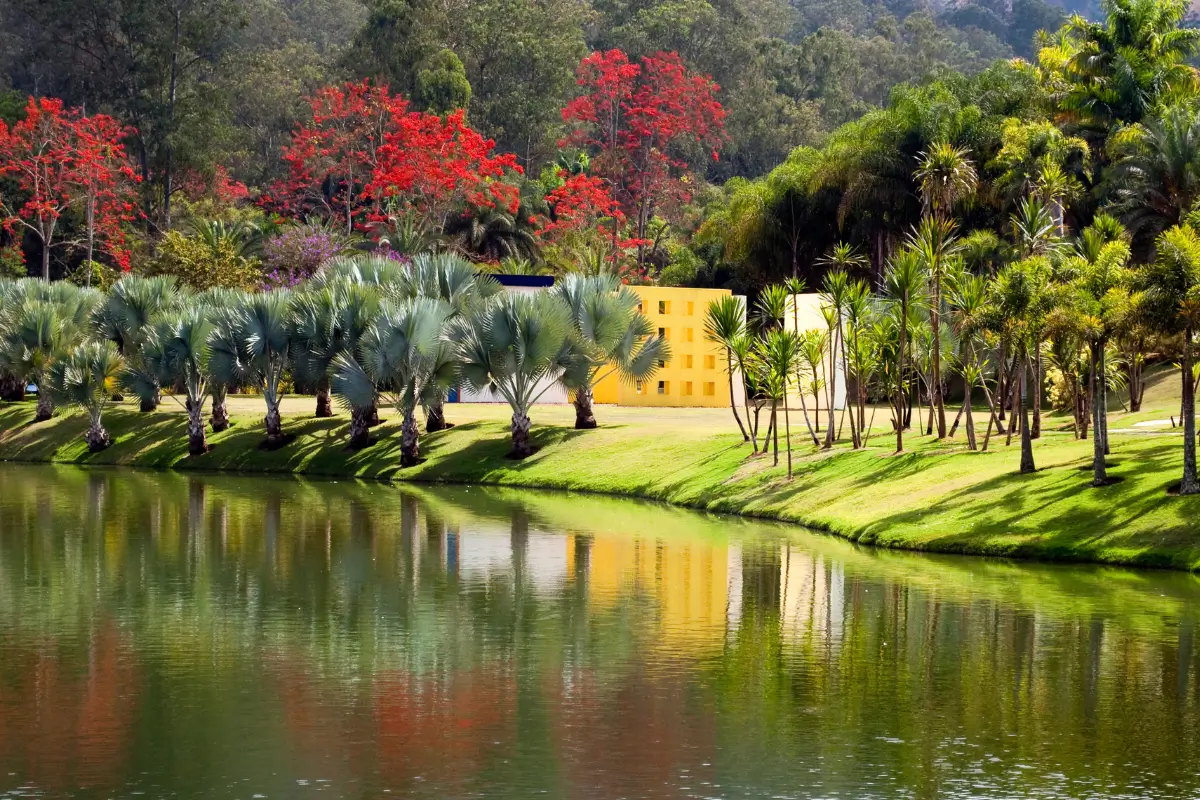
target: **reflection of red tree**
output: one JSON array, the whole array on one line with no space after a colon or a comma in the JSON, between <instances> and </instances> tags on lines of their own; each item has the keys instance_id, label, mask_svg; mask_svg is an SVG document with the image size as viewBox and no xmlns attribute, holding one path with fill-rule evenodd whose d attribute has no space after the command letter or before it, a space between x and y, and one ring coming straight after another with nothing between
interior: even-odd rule
<instances>
[{"instance_id":1,"label":"reflection of red tree","mask_svg":"<svg viewBox=\"0 0 1200 800\"><path fill-rule=\"evenodd\" d=\"M38 648L5 647L3 675L14 676L16 681L0 680L0 763L41 789L53 791L114 788L122 783L138 692L138 673L128 642L110 622L95 632L83 671L74 670L73 659L49 644Z\"/></svg>"},{"instance_id":2,"label":"reflection of red tree","mask_svg":"<svg viewBox=\"0 0 1200 800\"><path fill-rule=\"evenodd\" d=\"M336 780L345 777L357 777L365 771L366 755L363 743L370 739L367 722L369 718L360 706L347 699L347 695L331 689L325 678L313 675L302 657L298 655L270 660L269 665L284 712L284 719L291 747L293 761L297 766L296 774L303 775L314 765L321 764L321 777ZM330 772L334 769L345 769L344 776Z\"/></svg>"},{"instance_id":3,"label":"reflection of red tree","mask_svg":"<svg viewBox=\"0 0 1200 800\"><path fill-rule=\"evenodd\" d=\"M438 786L448 795L463 787L483 769L490 754L510 750L516 736L516 681L504 668L493 665L467 673L458 673L446 679L435 677L421 678L403 673L381 674L375 682L375 710L378 727L379 765L381 778L401 787L419 776L423 783Z\"/></svg>"},{"instance_id":4,"label":"reflection of red tree","mask_svg":"<svg viewBox=\"0 0 1200 800\"><path fill-rule=\"evenodd\" d=\"M683 682L636 673L619 676L611 686L603 685L593 670L577 670L566 680L560 673L548 676L544 694L552 713L554 740L568 785L567 797L612 797L629 796L670 798L695 796L715 778L716 739L714 709L700 698L690 701Z\"/></svg>"}]
</instances>

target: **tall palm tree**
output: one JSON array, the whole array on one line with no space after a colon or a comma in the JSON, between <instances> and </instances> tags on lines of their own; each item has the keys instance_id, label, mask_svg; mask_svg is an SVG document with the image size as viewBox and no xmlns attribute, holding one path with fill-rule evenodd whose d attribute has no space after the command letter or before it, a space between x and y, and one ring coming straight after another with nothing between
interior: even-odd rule
<instances>
[{"instance_id":1,"label":"tall palm tree","mask_svg":"<svg viewBox=\"0 0 1200 800\"><path fill-rule=\"evenodd\" d=\"M378 315L381 295L377 287L340 277L323 274L295 294L292 311L293 375L299 384L312 387L316 390L316 418L332 417L333 411L330 396L330 377L334 360L344 354L353 357L359 340Z\"/></svg>"},{"instance_id":2,"label":"tall palm tree","mask_svg":"<svg viewBox=\"0 0 1200 800\"><path fill-rule=\"evenodd\" d=\"M1184 450L1183 476L1179 491L1183 495L1200 493L1200 480L1197 475L1196 450L1194 359L1194 337L1200 326L1200 234L1187 223L1167 230L1157 241L1157 256L1152 263L1142 268L1137 275L1136 283L1142 294L1140 308L1148 322L1161 333L1183 336L1183 351L1181 377Z\"/></svg>"},{"instance_id":3,"label":"tall palm tree","mask_svg":"<svg viewBox=\"0 0 1200 800\"><path fill-rule=\"evenodd\" d=\"M97 337L114 343L130 368L142 367L139 360L142 344L160 315L179 308L186 294L185 289L175 277L166 275L147 277L127 274L108 291L103 304L93 313L93 323ZM140 411L145 412L156 410L161 392L157 390L152 395L142 398Z\"/></svg>"},{"instance_id":4,"label":"tall palm tree","mask_svg":"<svg viewBox=\"0 0 1200 800\"><path fill-rule=\"evenodd\" d=\"M908 246L922 258L930 277L929 286L930 292L929 305L930 325L932 333L931 400L934 410L937 428L937 439L946 437L945 409L942 390L941 347L941 323L942 285L952 260L957 256L960 246L955 232L956 226L952 220L938 216L926 216L910 237Z\"/></svg>"},{"instance_id":5,"label":"tall palm tree","mask_svg":"<svg viewBox=\"0 0 1200 800\"><path fill-rule=\"evenodd\" d=\"M90 422L85 438L89 451L97 452L111 446L111 437L102 425L102 412L110 401L112 389L121 367L122 359L112 342L94 343L78 345L63 357L55 360L49 367L47 383L39 387L39 392L47 392L53 395L58 403L65 405L77 405L88 413Z\"/></svg>"},{"instance_id":6,"label":"tall palm tree","mask_svg":"<svg viewBox=\"0 0 1200 800\"><path fill-rule=\"evenodd\" d=\"M746 312L744 302L740 297L724 296L710 302L706 310L704 325L705 339L724 350L726 357L726 369L730 395L731 409L745 442L749 442L750 438L737 410L736 397L734 390L734 373L733 352L734 342L746 333Z\"/></svg>"},{"instance_id":7,"label":"tall palm tree","mask_svg":"<svg viewBox=\"0 0 1200 800\"><path fill-rule=\"evenodd\" d=\"M636 293L620 284L614 275L587 276L572 274L557 282L551 291L570 310L571 320L581 357L573 368L565 374L567 388L573 391L576 414L575 429L591 429L597 427L593 409L593 389L601 381L612 374L629 383L648 380L657 372L660 363L670 359L671 353L666 340L656 334L647 316L638 312L641 300Z\"/></svg>"},{"instance_id":8,"label":"tall palm tree","mask_svg":"<svg viewBox=\"0 0 1200 800\"><path fill-rule=\"evenodd\" d=\"M224 287L213 287L193 297L193 303L203 311L213 324L208 340L209 353L208 386L212 400L210 422L213 432L221 432L228 429L230 425L226 399L229 391L236 388L246 376L242 366L244 345L237 339L240 328L240 309L245 300L245 294L240 290Z\"/></svg>"},{"instance_id":9,"label":"tall palm tree","mask_svg":"<svg viewBox=\"0 0 1200 800\"><path fill-rule=\"evenodd\" d=\"M790 481L793 476L793 468L790 435L790 420L788 406L788 391L787 387L800 356L800 336L793 331L782 329L776 329L769 332L761 342L759 355L770 386L775 387L771 394L773 403L780 402L784 410L785 436L787 459L787 476ZM776 444L775 464L778 465L778 448Z\"/></svg>"},{"instance_id":10,"label":"tall palm tree","mask_svg":"<svg viewBox=\"0 0 1200 800\"><path fill-rule=\"evenodd\" d=\"M188 414L189 455L201 455L208 451L203 413L204 403L209 394L209 362L211 351L210 339L214 328L209 309L196 303L183 310L167 314L157 321L143 343L138 365L126 368L123 380L139 398L154 393L159 386L183 385L185 393L184 407Z\"/></svg>"},{"instance_id":11,"label":"tall palm tree","mask_svg":"<svg viewBox=\"0 0 1200 800\"><path fill-rule=\"evenodd\" d=\"M806 370L812 375L807 388L812 394L814 402L813 417L816 423L810 422L806 403L803 383L798 384L798 390L801 400L803 413L810 433L816 446L820 446L820 441L816 435L820 430L820 398L825 386L825 380L821 376L822 367L827 363L829 335L825 330L811 329L800 334L798 369L801 373Z\"/></svg>"},{"instance_id":12,"label":"tall palm tree","mask_svg":"<svg viewBox=\"0 0 1200 800\"><path fill-rule=\"evenodd\" d=\"M920 164L915 174L919 185L926 214L944 220L952 217L956 205L973 196L978 185L978 176L967 150L955 147L946 141L935 142L928 150L920 154Z\"/></svg>"},{"instance_id":13,"label":"tall palm tree","mask_svg":"<svg viewBox=\"0 0 1200 800\"><path fill-rule=\"evenodd\" d=\"M363 408L373 404L381 393L387 395L402 417L401 467L415 466L420 460L419 437L416 414L431 386L439 380L447 380L454 366L450 358L450 344L441 336L451 309L441 301L424 297L404 299L398 304L385 303L375 323L368 330L359 343L357 358L345 352L334 359L333 390L352 407Z\"/></svg>"},{"instance_id":14,"label":"tall palm tree","mask_svg":"<svg viewBox=\"0 0 1200 800\"><path fill-rule=\"evenodd\" d=\"M530 410L544 395L563 379L564 373L575 365L580 356L575 347L571 333L570 311L561 300L548 294L502 293L469 316L455 318L450 325L450 336L463 381L477 391L487 389L502 396L512 408L511 436L512 442L511 458L524 458L533 454L534 447L530 437Z\"/></svg>"},{"instance_id":15,"label":"tall palm tree","mask_svg":"<svg viewBox=\"0 0 1200 800\"><path fill-rule=\"evenodd\" d=\"M886 288L894 308L898 323L893 381L895 391L894 400L894 422L896 437L896 453L903 452L903 433L907 396L906 387L909 364L909 322L914 310L920 307L922 294L926 288L927 269L923 258L916 250L907 249L902 251L891 261L886 277Z\"/></svg>"}]
</instances>

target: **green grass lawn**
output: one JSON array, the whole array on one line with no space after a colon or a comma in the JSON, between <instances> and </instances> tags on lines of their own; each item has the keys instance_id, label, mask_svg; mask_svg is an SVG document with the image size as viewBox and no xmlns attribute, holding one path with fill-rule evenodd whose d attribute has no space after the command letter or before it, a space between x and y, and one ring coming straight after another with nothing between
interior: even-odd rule
<instances>
[{"instance_id":1,"label":"green grass lawn","mask_svg":"<svg viewBox=\"0 0 1200 800\"><path fill-rule=\"evenodd\" d=\"M485 405L447 407L455 429L422 437L424 464L399 470L399 423L390 413L372 433L377 442L357 454L344 448L348 418L313 419L310 399L292 397L285 408L285 428L297 438L278 452L262 451L261 399L240 396L230 402L234 428L211 437L212 452L194 459L186 454L186 418L169 400L158 413L140 414L130 405L115 406L104 417L115 444L103 453L89 454L82 440L87 418L80 412L64 413L47 423L32 424L33 403L0 405L0 460L51 461L94 465L113 464L158 468L271 472L434 482L481 483L610 493L655 499L706 510L757 516L807 524L860 542L910 549L1200 569L1200 498L1170 497L1167 489L1179 481L1182 447L1178 428L1134 425L1178 416L1177 390L1170 375L1160 374L1151 386L1142 413L1112 413L1110 473L1118 482L1098 490L1089 485L1092 441L1075 441L1067 417L1045 416L1043 437L1035 443L1036 475L1018 475L1019 443L993 437L989 453L968 453L963 432L943 443L910 431L905 454L896 455L884 412L880 411L869 450L854 452L843 446L819 453L794 434L796 478L788 482L783 462L773 467L770 457L750 458L727 410L597 408L600 430L575 432L570 407L538 407L534 414L537 454L521 462L508 460L508 407ZM793 412L793 432L804 429L801 416ZM986 414L977 415L981 435Z\"/></svg>"}]
</instances>

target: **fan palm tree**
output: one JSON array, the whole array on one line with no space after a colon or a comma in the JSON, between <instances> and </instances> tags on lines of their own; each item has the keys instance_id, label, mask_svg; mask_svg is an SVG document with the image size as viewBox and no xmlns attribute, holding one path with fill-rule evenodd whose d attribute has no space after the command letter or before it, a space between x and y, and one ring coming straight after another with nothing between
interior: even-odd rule
<instances>
[{"instance_id":1,"label":"fan palm tree","mask_svg":"<svg viewBox=\"0 0 1200 800\"><path fill-rule=\"evenodd\" d=\"M229 223L219 220L191 219L188 223L188 227L193 235L212 252L216 253L224 249L239 258L256 258L261 256L265 237L263 229L259 225L243 220L239 220Z\"/></svg>"},{"instance_id":2,"label":"fan palm tree","mask_svg":"<svg viewBox=\"0 0 1200 800\"><path fill-rule=\"evenodd\" d=\"M454 366L450 356L451 345L441 335L451 312L449 307L441 301L425 297L404 299L398 304L384 303L376 320L358 343L357 358L343 352L334 359L334 392L353 408L364 408L374 404L381 393L387 396L402 416L401 467L409 467L419 463L420 455L416 412L433 385L439 381L448 381ZM352 445L366 433L363 427L352 435Z\"/></svg>"},{"instance_id":3,"label":"fan palm tree","mask_svg":"<svg viewBox=\"0 0 1200 800\"><path fill-rule=\"evenodd\" d=\"M379 309L380 293L378 287L323 273L294 295L292 314L292 356L293 376L298 384L314 388L316 393L316 418L325 418L333 415L330 393L330 376L334 360L343 353L353 358L359 340L376 318Z\"/></svg>"},{"instance_id":4,"label":"fan palm tree","mask_svg":"<svg viewBox=\"0 0 1200 800\"><path fill-rule=\"evenodd\" d=\"M480 260L494 262L506 257L524 257L534 260L538 254L536 240L531 231L521 224L517 218L498 209L474 207L466 213L448 221L445 231L460 251Z\"/></svg>"},{"instance_id":5,"label":"fan palm tree","mask_svg":"<svg viewBox=\"0 0 1200 800\"><path fill-rule=\"evenodd\" d=\"M4 307L0 312L0 373L14 376L23 386L32 380L38 387L38 398L35 421L49 420L54 413L54 397L45 384L49 368L55 360L66 355L84 338L88 320L101 300L100 294L94 289L80 289L63 281L50 284L40 280L24 279L17 282L6 294Z\"/></svg>"},{"instance_id":6,"label":"fan palm tree","mask_svg":"<svg viewBox=\"0 0 1200 800\"><path fill-rule=\"evenodd\" d=\"M597 427L593 409L593 390L597 383L614 374L627 383L649 380L657 371L660 363L670 359L671 353L666 340L656 334L647 316L639 312L640 298L634 291L622 286L615 276L587 276L572 274L557 282L551 291L570 311L571 321L581 356L573 368L564 374L567 388L573 391L576 414L575 429L591 429Z\"/></svg>"},{"instance_id":7,"label":"fan palm tree","mask_svg":"<svg viewBox=\"0 0 1200 800\"><path fill-rule=\"evenodd\" d=\"M208 386L212 400L210 422L213 432L221 432L228 429L230 424L226 403L228 392L240 385L245 376L242 366L244 346L236 339L240 328L240 309L245 300L245 294L240 290L224 287L213 287L193 297L194 304L203 310L213 324L208 340L209 357L208 372Z\"/></svg>"},{"instance_id":8,"label":"fan palm tree","mask_svg":"<svg viewBox=\"0 0 1200 800\"><path fill-rule=\"evenodd\" d=\"M403 297L425 297L441 301L449 308L449 319L471 314L489 299L502 291L502 287L495 279L478 273L474 264L453 253L420 254L414 257L397 294ZM449 384L436 381L423 401L426 413L426 431L431 433L451 427L445 418L444 407Z\"/></svg>"},{"instance_id":9,"label":"fan palm tree","mask_svg":"<svg viewBox=\"0 0 1200 800\"><path fill-rule=\"evenodd\" d=\"M1155 235L1180 222L1200 198L1200 113L1190 104L1167 108L1159 117L1151 119L1119 137L1112 181L1116 189L1116 210L1135 234Z\"/></svg>"},{"instance_id":10,"label":"fan palm tree","mask_svg":"<svg viewBox=\"0 0 1200 800\"><path fill-rule=\"evenodd\" d=\"M909 246L923 261L930 277L929 286L930 292L929 305L930 325L932 334L931 395L930 399L934 410L939 440L947 435L942 387L941 348L941 324L942 284L952 261L958 255L959 247L954 221L941 217L927 216L909 238Z\"/></svg>"},{"instance_id":11,"label":"fan palm tree","mask_svg":"<svg viewBox=\"0 0 1200 800\"><path fill-rule=\"evenodd\" d=\"M185 409L188 414L189 455L201 455L208 451L203 414L204 403L209 394L209 363L213 322L208 309L197 303L181 311L169 313L157 321L143 343L139 366L126 368L123 380L139 398L154 393L158 387L182 385L185 391Z\"/></svg>"},{"instance_id":12,"label":"fan palm tree","mask_svg":"<svg viewBox=\"0 0 1200 800\"><path fill-rule=\"evenodd\" d=\"M1167 230L1157 241L1157 257L1152 263L1142 268L1137 275L1137 287L1142 291L1140 307L1147 321L1163 334L1183 336L1183 350L1181 367L1184 456L1183 476L1179 491L1183 495L1200 493L1196 462L1195 383L1193 378L1194 338L1200 326L1200 234L1187 223Z\"/></svg>"},{"instance_id":13,"label":"fan palm tree","mask_svg":"<svg viewBox=\"0 0 1200 800\"><path fill-rule=\"evenodd\" d=\"M733 350L734 342L746 333L746 317L744 301L740 298L732 296L723 296L710 302L706 310L704 326L706 340L724 350L726 357L726 369L730 394L731 409L744 441L749 442L750 438L737 411L736 396L734 389L734 375Z\"/></svg>"},{"instance_id":14,"label":"fan palm tree","mask_svg":"<svg viewBox=\"0 0 1200 800\"><path fill-rule=\"evenodd\" d=\"M280 409L283 378L289 363L293 345L291 335L291 292L279 289L246 296L239 305L217 322L210 337L210 369L217 380L227 385L240 384L254 385L261 390L267 410L264 422L267 435L266 448L275 448L285 444Z\"/></svg>"},{"instance_id":15,"label":"fan palm tree","mask_svg":"<svg viewBox=\"0 0 1200 800\"><path fill-rule=\"evenodd\" d=\"M57 402L64 405L77 405L88 413L90 422L85 438L89 451L97 452L111 445L111 437L102 425L102 412L110 400L113 385L121 368L122 359L112 342L81 344L61 358L55 360L49 367L46 384L39 386L39 392L51 393Z\"/></svg>"},{"instance_id":16,"label":"fan palm tree","mask_svg":"<svg viewBox=\"0 0 1200 800\"><path fill-rule=\"evenodd\" d=\"M114 343L130 368L141 369L140 354L145 339L157 318L166 312L179 309L186 292L175 277L166 275L148 277L126 275L108 291L103 304L93 313L93 324L97 337ZM156 410L161 392L157 388L152 395L142 397L140 411L145 412Z\"/></svg>"},{"instance_id":17,"label":"fan palm tree","mask_svg":"<svg viewBox=\"0 0 1200 800\"><path fill-rule=\"evenodd\" d=\"M512 408L511 436L512 442L511 458L525 458L535 452L530 436L531 421L528 413L543 395L562 380L564 373L575 365L580 356L572 342L570 310L558 298L547 294L502 293L471 315L455 318L450 325L450 334L463 382L477 390L487 389L502 396Z\"/></svg>"}]
</instances>

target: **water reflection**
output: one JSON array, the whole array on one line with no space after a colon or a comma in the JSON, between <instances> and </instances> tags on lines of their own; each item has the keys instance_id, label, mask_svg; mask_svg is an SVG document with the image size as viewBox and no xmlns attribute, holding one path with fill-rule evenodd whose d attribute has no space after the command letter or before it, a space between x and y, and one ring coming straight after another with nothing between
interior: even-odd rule
<instances>
[{"instance_id":1,"label":"water reflection","mask_svg":"<svg viewBox=\"0 0 1200 800\"><path fill-rule=\"evenodd\" d=\"M0 795L300 797L320 791L358 797L525 797L538 791L555 797L1193 797L1200 788L1200 771L1190 756L1198 732L1194 612L1200 588L1192 576L1081 567L1042 567L872 551L777 526L707 517L649 504L478 489L437 490L244 478L0 466Z\"/></svg>"}]
</instances>

